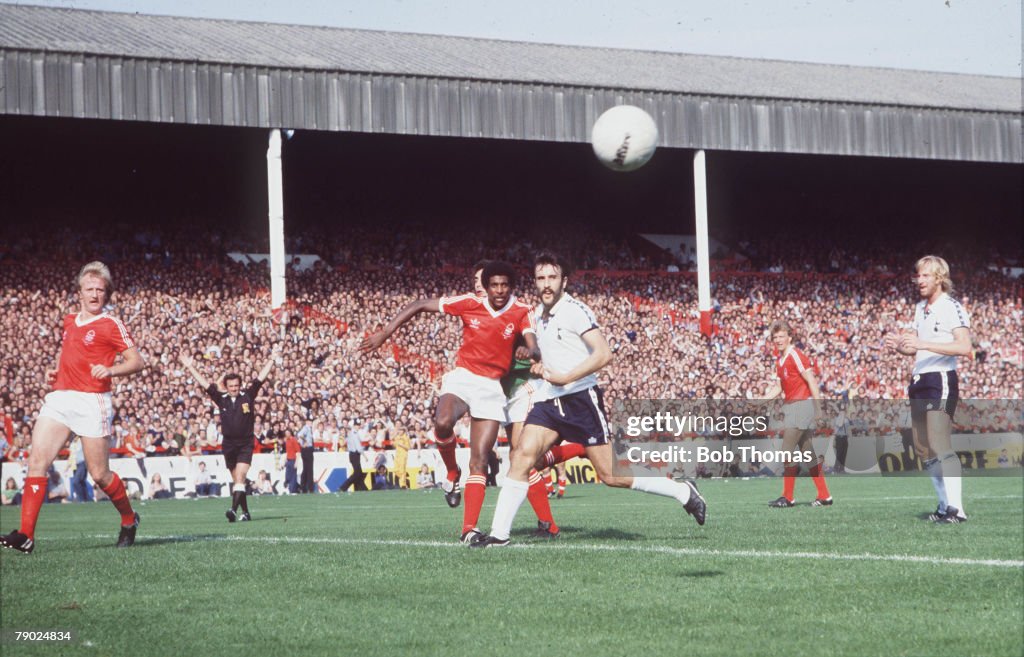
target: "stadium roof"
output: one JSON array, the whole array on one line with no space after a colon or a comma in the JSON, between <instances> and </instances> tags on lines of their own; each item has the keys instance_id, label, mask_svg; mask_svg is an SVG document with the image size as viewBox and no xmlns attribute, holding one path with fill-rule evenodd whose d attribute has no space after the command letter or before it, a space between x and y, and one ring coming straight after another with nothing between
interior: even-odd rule
<instances>
[{"instance_id":1,"label":"stadium roof","mask_svg":"<svg viewBox=\"0 0 1024 657\"><path fill-rule=\"evenodd\" d=\"M343 130L584 141L597 112L623 101L643 106L658 118L664 145L792 152L819 152L1020 162L1021 80L1009 78L541 44L417 34L36 7L2 4L0 8L0 55L3 59L0 111L10 113ZM203 97L193 117L174 112L172 94L188 95L189 71L221 78L207 93L220 93L206 117ZM70 109L60 110L62 89L45 90L47 66L76 94L75 66L85 69L77 113L73 96L64 100ZM103 95L132 93L134 83L164 110L149 102L122 103L130 115L103 111ZM89 66L98 66L97 84L104 84L104 71L134 78L101 90L91 113ZM370 105L385 102L403 117L374 116ZM299 107L289 93L304 97L306 107ZM132 60L148 64L125 73ZM267 91L262 113L256 99ZM275 113L273 93L284 106ZM162 95L153 89L167 83ZM800 135L806 127L818 134Z\"/></svg>"}]
</instances>

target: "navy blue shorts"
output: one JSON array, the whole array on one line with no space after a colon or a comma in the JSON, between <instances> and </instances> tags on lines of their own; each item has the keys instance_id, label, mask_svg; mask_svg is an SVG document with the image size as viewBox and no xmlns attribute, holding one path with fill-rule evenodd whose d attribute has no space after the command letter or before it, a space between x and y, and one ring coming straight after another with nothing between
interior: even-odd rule
<instances>
[{"instance_id":1,"label":"navy blue shorts","mask_svg":"<svg viewBox=\"0 0 1024 657\"><path fill-rule=\"evenodd\" d=\"M911 412L913 420L923 420L928 411L940 410L945 412L952 418L956 409L959 399L958 376L956 370L941 372L928 372L913 376L912 381L908 389L908 394L911 404Z\"/></svg>"},{"instance_id":2,"label":"navy blue shorts","mask_svg":"<svg viewBox=\"0 0 1024 657\"><path fill-rule=\"evenodd\" d=\"M606 415L603 405L603 394L597 386L564 396L535 403L524 423L540 426L556 431L563 440L587 446L605 445L609 441Z\"/></svg>"}]
</instances>

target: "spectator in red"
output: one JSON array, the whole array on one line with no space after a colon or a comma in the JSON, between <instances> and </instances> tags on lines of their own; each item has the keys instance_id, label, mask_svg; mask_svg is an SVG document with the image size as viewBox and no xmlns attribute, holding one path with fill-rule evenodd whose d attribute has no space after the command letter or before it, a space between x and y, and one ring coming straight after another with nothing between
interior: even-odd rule
<instances>
[{"instance_id":1,"label":"spectator in red","mask_svg":"<svg viewBox=\"0 0 1024 657\"><path fill-rule=\"evenodd\" d=\"M301 446L299 442L292 432L288 430L285 442L286 461L285 468L285 487L289 495L298 493L298 484L296 462L297 458L301 451Z\"/></svg>"}]
</instances>

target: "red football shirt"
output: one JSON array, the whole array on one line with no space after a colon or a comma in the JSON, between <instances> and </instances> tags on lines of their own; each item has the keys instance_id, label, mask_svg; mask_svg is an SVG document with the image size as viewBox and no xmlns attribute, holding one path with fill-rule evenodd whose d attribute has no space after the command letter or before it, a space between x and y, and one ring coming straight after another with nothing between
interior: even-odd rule
<instances>
[{"instance_id":1,"label":"red football shirt","mask_svg":"<svg viewBox=\"0 0 1024 657\"><path fill-rule=\"evenodd\" d=\"M777 374L780 380L786 403L790 402L804 400L812 397L809 385L801 374L812 365L805 355L796 348L791 346L777 361Z\"/></svg>"},{"instance_id":2,"label":"red football shirt","mask_svg":"<svg viewBox=\"0 0 1024 657\"><path fill-rule=\"evenodd\" d=\"M466 295L440 298L440 308L442 312L462 318L463 324L463 341L456 358L456 366L464 368L478 375L498 380L507 374L512 362L513 346L517 335L536 332L530 307L512 296L503 308L496 310L490 307L487 296Z\"/></svg>"},{"instance_id":3,"label":"red football shirt","mask_svg":"<svg viewBox=\"0 0 1024 657\"><path fill-rule=\"evenodd\" d=\"M79 323L77 313L65 316L60 360L54 390L70 390L97 393L109 392L111 388L111 378L102 379L94 378L91 373L92 365L99 364L109 367L113 365L117 355L135 345L124 324L119 320L104 313L84 323Z\"/></svg>"}]
</instances>

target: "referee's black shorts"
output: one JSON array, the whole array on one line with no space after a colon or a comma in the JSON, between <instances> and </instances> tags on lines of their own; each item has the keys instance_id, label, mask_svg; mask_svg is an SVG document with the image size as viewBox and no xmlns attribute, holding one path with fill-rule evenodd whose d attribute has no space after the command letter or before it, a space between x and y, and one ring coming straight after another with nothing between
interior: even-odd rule
<instances>
[{"instance_id":1,"label":"referee's black shorts","mask_svg":"<svg viewBox=\"0 0 1024 657\"><path fill-rule=\"evenodd\" d=\"M599 387L595 386L588 389L556 398L535 403L525 421L526 425L537 425L556 431L563 440L587 446L593 446L607 444L609 440L606 414L603 405L603 396Z\"/></svg>"},{"instance_id":2,"label":"referee's black shorts","mask_svg":"<svg viewBox=\"0 0 1024 657\"><path fill-rule=\"evenodd\" d=\"M222 444L222 452L224 457L226 468L230 471L239 463L251 464L254 448L254 438L237 439L225 437Z\"/></svg>"},{"instance_id":3,"label":"referee's black shorts","mask_svg":"<svg viewBox=\"0 0 1024 657\"><path fill-rule=\"evenodd\" d=\"M955 370L938 372L928 372L912 376L912 381L908 388L908 395L911 405L912 419L919 421L924 419L927 412L940 410L945 412L952 418L955 412L959 399L958 375Z\"/></svg>"}]
</instances>

